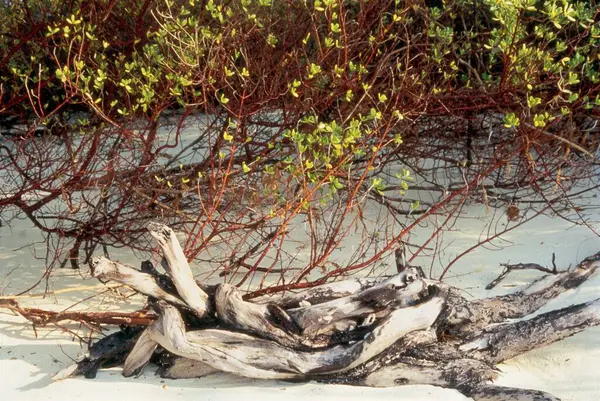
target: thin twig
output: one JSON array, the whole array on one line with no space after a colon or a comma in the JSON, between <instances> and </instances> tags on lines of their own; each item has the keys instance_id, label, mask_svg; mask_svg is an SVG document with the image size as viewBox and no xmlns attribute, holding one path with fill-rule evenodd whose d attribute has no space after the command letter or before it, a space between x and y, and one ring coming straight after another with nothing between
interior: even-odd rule
<instances>
[{"instance_id":1,"label":"thin twig","mask_svg":"<svg viewBox=\"0 0 600 401\"><path fill-rule=\"evenodd\" d=\"M511 271L518 270L525 270L529 269L538 270L550 274L557 274L557 269L555 263L555 255L554 252L552 258L553 270L535 263L529 263L507 264L501 264L504 268L502 272L499 276L486 286L486 290L491 290L501 282Z\"/></svg>"}]
</instances>

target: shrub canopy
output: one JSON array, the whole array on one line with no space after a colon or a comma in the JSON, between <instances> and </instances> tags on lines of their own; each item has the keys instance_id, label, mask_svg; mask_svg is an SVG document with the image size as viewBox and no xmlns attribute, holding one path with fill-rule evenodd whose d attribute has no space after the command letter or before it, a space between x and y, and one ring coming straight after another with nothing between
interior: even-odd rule
<instances>
[{"instance_id":1,"label":"shrub canopy","mask_svg":"<svg viewBox=\"0 0 600 401\"><path fill-rule=\"evenodd\" d=\"M599 136L596 124L600 108L600 13L597 1L538 0L284 1L258 0L72 1L46 0L33 2L5 0L0 7L0 114L5 124L20 120L26 127L19 136L33 135L42 126L56 137L66 137L68 152L50 152L19 142L0 156L11 186L0 200L0 207L16 206L46 232L68 240L71 261L85 248L88 257L98 244L139 245L142 224L158 213L171 224L192 232L186 249L190 258L198 257L215 241L222 242L224 270L272 273L283 256L274 250L289 236L288 226L301 214L310 221L311 257L289 283L300 285L318 267L324 270L318 280L366 267L407 236L415 225L432 215L457 216L466 199L476 199L495 206L543 200L547 208L570 200L566 196L579 179L591 177ZM325 265L332 252L359 222L366 199L387 207L389 231L363 242L364 246L346 266ZM192 118L201 118L190 143L177 153ZM409 186L433 191L426 201L407 193ZM46 191L42 200L25 202L24 193ZM39 221L35 213L58 214L57 220ZM272 263L263 261L268 252L275 252ZM336 212L325 221L324 210ZM280 281L278 289L290 287ZM170 152L169 161L160 158Z\"/></svg>"}]
</instances>

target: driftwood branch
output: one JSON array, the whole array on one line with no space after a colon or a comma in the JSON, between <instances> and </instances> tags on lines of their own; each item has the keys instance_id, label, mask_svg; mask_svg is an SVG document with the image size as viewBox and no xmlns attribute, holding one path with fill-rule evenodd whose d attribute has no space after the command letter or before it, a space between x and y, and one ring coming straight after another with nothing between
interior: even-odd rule
<instances>
[{"instance_id":1,"label":"driftwood branch","mask_svg":"<svg viewBox=\"0 0 600 401\"><path fill-rule=\"evenodd\" d=\"M158 345L158 344L152 337L151 330L145 329L140 335L133 348L129 353L123 367L123 376L127 377L138 374L147 365Z\"/></svg>"},{"instance_id":2,"label":"driftwood branch","mask_svg":"<svg viewBox=\"0 0 600 401\"><path fill-rule=\"evenodd\" d=\"M169 357L157 372L157 374L164 378L175 379L187 379L204 377L211 374L220 372L218 370L209 365L199 361L182 357L169 355Z\"/></svg>"},{"instance_id":3,"label":"driftwood branch","mask_svg":"<svg viewBox=\"0 0 600 401\"><path fill-rule=\"evenodd\" d=\"M399 309L390 314L386 321L362 340L351 345L332 347L310 352L292 350L274 342L245 334L221 330L203 330L186 332L183 321L177 309L165 303L160 303L160 318L145 330L150 338L172 353L191 359L203 362L218 370L255 378L287 379L304 377L321 373L342 372L353 368L382 352L407 333L432 326L444 303L439 297L435 297L415 307ZM139 358L147 362L147 354ZM132 363L132 366L140 366L144 363ZM146 343L146 336L142 336L142 341Z\"/></svg>"},{"instance_id":4,"label":"driftwood branch","mask_svg":"<svg viewBox=\"0 0 600 401\"><path fill-rule=\"evenodd\" d=\"M149 232L157 241L162 250L167 263L167 274L171 277L179 294L190 308L201 318L208 312L208 296L197 284L194 278L187 259L179 242L173 230L165 225L158 223L149 223L148 228Z\"/></svg>"},{"instance_id":5,"label":"driftwood branch","mask_svg":"<svg viewBox=\"0 0 600 401\"><path fill-rule=\"evenodd\" d=\"M257 303L276 303L284 309L295 308L305 305L318 304L344 297L352 295L372 287L387 278L359 278L337 281L310 288L296 293L291 293L268 295L252 300Z\"/></svg>"},{"instance_id":6,"label":"driftwood branch","mask_svg":"<svg viewBox=\"0 0 600 401\"><path fill-rule=\"evenodd\" d=\"M179 243L172 230L160 224L150 224L149 229L162 249L168 278L159 274L150 265L139 271L102 258L95 259L93 269L96 277L125 284L147 295L158 317L146 327L139 326L133 331L116 333L96 343L86 358L59 374L58 379L74 374L94 375L97 369L120 360L125 376L137 375L151 360L161 365L159 372L166 377L175 378L199 377L221 371L254 378L308 380L369 386L390 386L406 384L428 384L456 389L477 401L521 400L557 400L552 395L538 391L492 386L497 374L496 364L532 349L552 343L600 323L600 299L527 318L550 300L583 283L600 268L600 254L589 257L572 270L561 272L539 269L550 274L521 291L508 295L478 300L466 300L458 289L425 278L419 268L403 265L398 274L387 278L355 279L325 284L299 293L264 297L251 301L245 300L241 291L227 283L205 288L196 282ZM531 264L504 265L508 269L536 267Z\"/></svg>"},{"instance_id":7,"label":"driftwood branch","mask_svg":"<svg viewBox=\"0 0 600 401\"><path fill-rule=\"evenodd\" d=\"M521 318L536 311L552 299L558 296L569 289L579 286L600 268L600 252L584 260L579 266L572 270L546 276L536 281L522 291L498 297L482 299L468 302L463 299L458 299L461 295L454 294L456 298L452 305L456 308L454 316L450 316L450 320L457 320L461 324L453 324L454 328L464 333L480 331L487 326L494 323L501 323L509 319Z\"/></svg>"},{"instance_id":8,"label":"driftwood branch","mask_svg":"<svg viewBox=\"0 0 600 401\"><path fill-rule=\"evenodd\" d=\"M110 260L102 256L92 259L90 265L92 276L101 280L111 280L126 285L143 294L157 298L181 306L188 306L178 297L168 293L159 286L156 276L146 273L144 273L133 268Z\"/></svg>"},{"instance_id":9,"label":"driftwood branch","mask_svg":"<svg viewBox=\"0 0 600 401\"><path fill-rule=\"evenodd\" d=\"M463 346L468 353L479 359L485 360L491 363L499 363L533 349L567 338L592 326L600 325L600 298L593 301L568 307L543 314L531 319L485 329L482 334Z\"/></svg>"}]
</instances>

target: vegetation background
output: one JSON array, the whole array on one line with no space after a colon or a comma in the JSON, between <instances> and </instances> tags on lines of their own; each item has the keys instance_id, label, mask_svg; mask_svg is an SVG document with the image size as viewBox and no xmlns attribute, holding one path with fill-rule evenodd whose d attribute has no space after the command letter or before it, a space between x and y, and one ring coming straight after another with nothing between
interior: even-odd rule
<instances>
[{"instance_id":1,"label":"vegetation background","mask_svg":"<svg viewBox=\"0 0 600 401\"><path fill-rule=\"evenodd\" d=\"M148 0L136 2L121 0L0 1L0 212L4 224L23 215L45 234L48 249L46 278L54 267L88 262L93 253L123 246L149 252L153 250L144 226L155 218L185 233L187 258L212 266L212 274L251 291L248 296L317 285L331 279L371 269L375 263L394 251L408 263L419 255L439 253L438 238L460 218L466 205L480 202L490 209L488 229L456 259L542 214L552 214L594 230L578 200L598 187L597 164L600 129L600 11L598 1L536 0L410 0L402 1L346 0L282 1L260 0ZM342 265L331 260L351 234L361 239ZM431 235L413 244L410 232L425 223ZM301 236L310 257L299 261L293 252ZM441 279L456 260L431 275Z\"/></svg>"}]
</instances>

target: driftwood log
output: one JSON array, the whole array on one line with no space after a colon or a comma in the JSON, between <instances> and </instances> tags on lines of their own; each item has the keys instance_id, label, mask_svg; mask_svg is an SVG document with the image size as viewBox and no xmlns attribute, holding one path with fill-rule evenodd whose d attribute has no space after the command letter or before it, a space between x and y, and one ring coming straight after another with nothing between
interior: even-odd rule
<instances>
[{"instance_id":1,"label":"driftwood log","mask_svg":"<svg viewBox=\"0 0 600 401\"><path fill-rule=\"evenodd\" d=\"M226 372L258 379L311 380L367 386L392 386L408 384L425 384L456 389L475 400L557 400L555 396L539 391L493 386L497 373L496 364L527 351L562 339L600 323L600 299L527 318L549 300L585 281L600 267L600 253L586 259L573 269L544 277L522 291L508 295L472 301L466 300L457 289L436 281L426 279L419 268L409 267L389 278L349 280L331 283L279 298L264 297L253 302L245 301L237 288L226 284L209 287L196 282L176 236L169 227L154 222L147 227L163 251L165 276L146 263L140 271L100 257L91 262L92 274L99 279L119 282L149 296L149 302L158 316L148 327L128 328L98 341L84 359L56 375L58 380L80 373L92 378L98 368L123 364L123 376L138 375L150 360L159 363L162 377L175 378L201 377L216 372Z\"/></svg>"}]
</instances>

